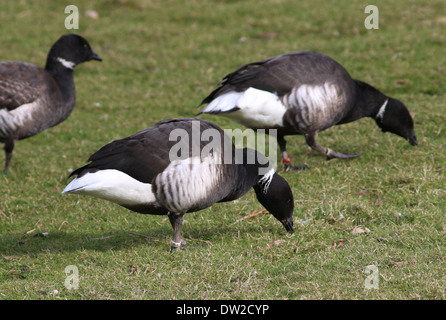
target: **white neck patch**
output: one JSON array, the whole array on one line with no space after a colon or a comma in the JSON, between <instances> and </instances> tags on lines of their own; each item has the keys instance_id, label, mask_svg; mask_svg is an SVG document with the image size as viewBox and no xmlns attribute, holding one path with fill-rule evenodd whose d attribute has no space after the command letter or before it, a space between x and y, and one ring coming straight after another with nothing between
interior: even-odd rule
<instances>
[{"instance_id":1,"label":"white neck patch","mask_svg":"<svg viewBox=\"0 0 446 320\"><path fill-rule=\"evenodd\" d=\"M260 180L259 178L258 184L261 188L263 193L266 194L267 192L273 177L275 172L274 168L271 168Z\"/></svg>"},{"instance_id":2,"label":"white neck patch","mask_svg":"<svg viewBox=\"0 0 446 320\"><path fill-rule=\"evenodd\" d=\"M64 59L60 57L57 58L57 59L64 67L69 69L74 70L74 68L76 65L75 63Z\"/></svg>"},{"instance_id":3,"label":"white neck patch","mask_svg":"<svg viewBox=\"0 0 446 320\"><path fill-rule=\"evenodd\" d=\"M388 103L388 99L386 99L382 106L380 108L375 118L376 119L381 119L382 121L385 111L386 107Z\"/></svg>"}]
</instances>

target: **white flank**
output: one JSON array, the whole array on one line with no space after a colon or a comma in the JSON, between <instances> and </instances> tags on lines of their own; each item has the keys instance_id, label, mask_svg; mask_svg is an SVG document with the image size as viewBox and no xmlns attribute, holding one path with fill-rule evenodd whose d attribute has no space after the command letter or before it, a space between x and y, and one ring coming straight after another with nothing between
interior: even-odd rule
<instances>
[{"instance_id":1,"label":"white flank","mask_svg":"<svg viewBox=\"0 0 446 320\"><path fill-rule=\"evenodd\" d=\"M381 119L382 121L385 111L386 107L388 103L388 99L386 99L382 106L380 108L376 116L376 119Z\"/></svg>"},{"instance_id":2,"label":"white flank","mask_svg":"<svg viewBox=\"0 0 446 320\"><path fill-rule=\"evenodd\" d=\"M139 181L120 171L113 169L108 169L106 170L102 170L92 173L88 173L77 179L77 177L68 184L62 192L63 193L71 193L94 196L103 199L122 205L133 205L153 203L156 201L155 196L152 191L151 184L139 182Z\"/></svg>"},{"instance_id":3,"label":"white flank","mask_svg":"<svg viewBox=\"0 0 446 320\"><path fill-rule=\"evenodd\" d=\"M7 136L11 133L22 127L27 121L32 120L32 114L34 109L38 107L39 99L31 103L24 104L17 108L11 111L4 109L0 109L0 136Z\"/></svg>"},{"instance_id":4,"label":"white flank","mask_svg":"<svg viewBox=\"0 0 446 320\"><path fill-rule=\"evenodd\" d=\"M57 60L65 67L69 69L74 70L74 68L76 65L75 63L64 59L60 57L58 57Z\"/></svg>"},{"instance_id":5,"label":"white flank","mask_svg":"<svg viewBox=\"0 0 446 320\"><path fill-rule=\"evenodd\" d=\"M166 169L156 177L155 182L157 189L156 196L159 202L163 204L170 212L185 212L191 208L202 205L210 195L220 178L217 165L218 161L212 157L208 157L201 160L199 156L182 160L176 160L170 163Z\"/></svg>"},{"instance_id":6,"label":"white flank","mask_svg":"<svg viewBox=\"0 0 446 320\"><path fill-rule=\"evenodd\" d=\"M230 92L216 98L203 109L201 113L223 113L223 115L232 119L248 127L257 128L270 128L279 126L283 126L283 116L286 111L286 109L276 94L250 87L245 92ZM239 108L239 110L227 113L226 112L235 108Z\"/></svg>"},{"instance_id":7,"label":"white flank","mask_svg":"<svg viewBox=\"0 0 446 320\"><path fill-rule=\"evenodd\" d=\"M335 85L326 82L324 85L302 85L299 87L293 89L290 94L284 97L285 104L292 108L297 108L300 112L297 121L300 127L304 128L315 124L316 123L323 123L327 121L332 121L334 115L338 112L337 107L344 102L345 98L343 95L340 95Z\"/></svg>"}]
</instances>

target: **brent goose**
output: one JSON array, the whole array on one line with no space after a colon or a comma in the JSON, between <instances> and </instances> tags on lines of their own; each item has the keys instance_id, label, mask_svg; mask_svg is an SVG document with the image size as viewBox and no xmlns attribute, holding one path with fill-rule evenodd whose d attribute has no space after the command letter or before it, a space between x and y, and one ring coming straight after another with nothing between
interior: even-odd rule
<instances>
[{"instance_id":1,"label":"brent goose","mask_svg":"<svg viewBox=\"0 0 446 320\"><path fill-rule=\"evenodd\" d=\"M406 139L413 145L417 145L412 117L403 103L396 99L386 96L377 89L366 83L353 79L341 65L328 56L310 51L292 52L242 66L235 71L225 76L218 87L203 100L202 104L207 104L200 113L219 114L232 119L252 129L277 129L277 139L283 158L285 169L299 169L307 166L292 166L286 151L285 135L303 134L307 144L313 149L326 155L327 159L338 158L351 158L359 156L355 154L344 154L319 145L316 141L317 133L332 126L354 121L364 117L372 117L383 132L389 131Z\"/></svg>"},{"instance_id":2,"label":"brent goose","mask_svg":"<svg viewBox=\"0 0 446 320\"><path fill-rule=\"evenodd\" d=\"M251 149L236 149L231 139L224 131L211 122L194 118L168 119L128 137L108 143L88 159L90 163L72 172L69 177L76 176L61 193L71 193L95 196L118 204L132 211L145 214L168 215L174 232L171 248L171 252L186 244L180 232L184 214L201 210L209 207L216 203L234 200L241 197L253 187L258 200L274 217L280 221L288 232L293 232L293 214L294 204L292 192L286 180L275 172L265 156Z\"/></svg>"},{"instance_id":3,"label":"brent goose","mask_svg":"<svg viewBox=\"0 0 446 320\"><path fill-rule=\"evenodd\" d=\"M91 48L88 42L81 36L74 34L68 34L59 38L50 49L47 57L45 69L26 62L10 61L0 62L0 142L4 143L5 159L4 173L8 172L14 146L16 141L35 135L46 129L54 126L65 120L73 110L75 103L75 88L73 76L75 65L91 60L102 60Z\"/></svg>"}]
</instances>

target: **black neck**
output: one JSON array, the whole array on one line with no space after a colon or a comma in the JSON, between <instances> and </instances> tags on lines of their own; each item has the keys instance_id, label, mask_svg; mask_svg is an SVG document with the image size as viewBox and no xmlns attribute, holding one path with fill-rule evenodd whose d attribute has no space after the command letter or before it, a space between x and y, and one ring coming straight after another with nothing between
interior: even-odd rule
<instances>
[{"instance_id":1,"label":"black neck","mask_svg":"<svg viewBox=\"0 0 446 320\"><path fill-rule=\"evenodd\" d=\"M58 84L61 91L62 96L63 100L66 105L74 106L75 100L74 70L65 66L56 58L48 57L46 63L45 70L51 74Z\"/></svg>"},{"instance_id":2,"label":"black neck","mask_svg":"<svg viewBox=\"0 0 446 320\"><path fill-rule=\"evenodd\" d=\"M268 166L268 163L264 163L266 158L264 156L260 160L261 162L259 163L259 158L263 155L259 155L256 151L249 149L244 148L243 150L239 149L236 151L234 148L233 151L237 152L241 152L243 155L243 162L236 165L237 166L228 165L229 169L225 171L226 176L227 174L230 181L232 179L237 182L231 192L224 201L232 200L237 199L249 191L252 187L257 185L262 177L266 173L263 167ZM257 158L252 158L252 152L255 152ZM228 176L235 175L232 177Z\"/></svg>"},{"instance_id":3,"label":"black neck","mask_svg":"<svg viewBox=\"0 0 446 320\"><path fill-rule=\"evenodd\" d=\"M358 80L354 80L355 84L355 96L354 101L349 113L346 115L340 123L346 123L354 121L364 117L370 117L375 118L377 115L381 107L385 102L388 97L372 86L364 82Z\"/></svg>"}]
</instances>

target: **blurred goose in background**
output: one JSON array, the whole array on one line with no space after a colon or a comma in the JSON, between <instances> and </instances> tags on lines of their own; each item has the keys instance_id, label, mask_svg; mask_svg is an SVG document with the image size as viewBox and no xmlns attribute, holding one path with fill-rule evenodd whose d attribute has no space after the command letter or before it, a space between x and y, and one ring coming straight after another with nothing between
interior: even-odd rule
<instances>
[{"instance_id":1,"label":"blurred goose in background","mask_svg":"<svg viewBox=\"0 0 446 320\"><path fill-rule=\"evenodd\" d=\"M58 39L51 48L48 54L45 69L26 62L10 61L0 62L0 142L4 143L5 159L4 173L8 173L15 143L16 141L30 137L58 124L66 119L73 110L75 103L75 87L73 75L75 66L83 62L94 60L102 60L91 48L87 40L77 34L67 34Z\"/></svg>"}]
</instances>

